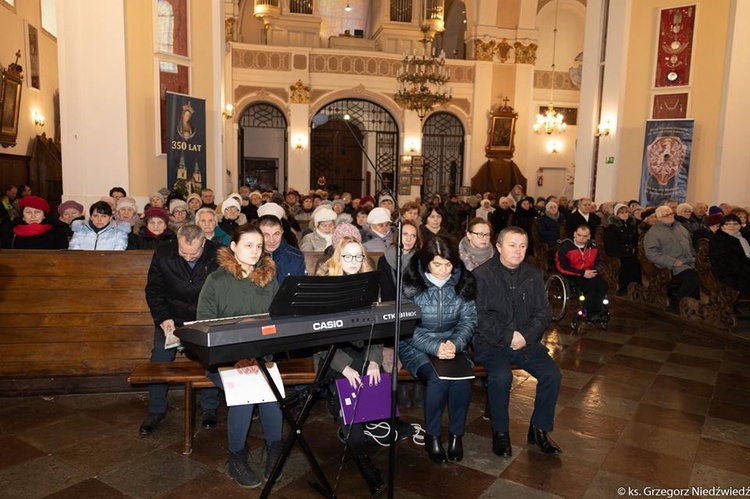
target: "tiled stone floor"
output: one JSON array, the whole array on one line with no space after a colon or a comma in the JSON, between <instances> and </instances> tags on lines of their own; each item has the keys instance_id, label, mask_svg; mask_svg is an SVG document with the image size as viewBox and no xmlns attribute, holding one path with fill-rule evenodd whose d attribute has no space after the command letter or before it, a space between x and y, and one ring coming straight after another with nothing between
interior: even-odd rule
<instances>
[{"instance_id":1,"label":"tiled stone floor","mask_svg":"<svg viewBox=\"0 0 750 499\"><path fill-rule=\"evenodd\" d=\"M561 323L548 333L547 344L564 373L553 436L565 452L559 457L548 457L526 446L525 439L536 383L523 372L516 373L511 403L511 429L514 457L501 460L491 453L490 423L482 418L484 399L481 383L476 383L465 440L466 457L461 464L437 465L430 462L422 448L410 442L398 446L395 498L472 498L619 497L618 487L627 487L645 497L653 488L698 487L750 487L750 344L732 337L695 330L662 317L625 309L618 312L616 304L609 332L587 325L574 335ZM258 497L259 489L249 491L238 487L223 473L226 449L225 425L209 431L197 430L193 455L181 456L181 393L174 390L169 400L173 410L154 435L140 438L137 429L146 412L144 393L15 398L0 398L0 498L83 498ZM319 403L304 430L331 483L336 482L343 448L335 436L335 425ZM272 497L301 498L317 496L307 483L312 478L305 457L295 450ZM366 486L348 459L337 487L339 498L367 497ZM254 423L249 440L254 465L262 470L261 427ZM373 449L374 459L384 472L387 468L387 449ZM402 418L417 423L422 419L419 409L404 409Z\"/></svg>"}]
</instances>

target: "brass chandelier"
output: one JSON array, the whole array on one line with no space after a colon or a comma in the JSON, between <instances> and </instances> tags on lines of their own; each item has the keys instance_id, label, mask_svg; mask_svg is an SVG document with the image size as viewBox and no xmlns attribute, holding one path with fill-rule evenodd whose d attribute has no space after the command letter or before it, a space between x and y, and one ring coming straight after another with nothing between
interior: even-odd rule
<instances>
[{"instance_id":1,"label":"brass chandelier","mask_svg":"<svg viewBox=\"0 0 750 499\"><path fill-rule=\"evenodd\" d=\"M407 109L416 112L421 120L437 105L441 105L450 101L452 96L442 88L450 79L448 71L445 67L445 53L436 54L432 45L432 39L428 37L429 26L425 24L422 28L423 33L421 56L414 51L411 55L406 55L403 60L403 67L398 71L396 78L400 85L398 91L394 96L395 101Z\"/></svg>"},{"instance_id":2,"label":"brass chandelier","mask_svg":"<svg viewBox=\"0 0 750 499\"><path fill-rule=\"evenodd\" d=\"M551 82L550 101L547 109L544 115L537 113L536 122L533 126L534 132L541 134L543 133L549 135L556 133L560 134L565 132L567 125L564 121L564 116L556 111L553 104L553 100L555 77L555 68L556 44L559 6L559 0L556 0L556 6L553 36L552 69Z\"/></svg>"}]
</instances>

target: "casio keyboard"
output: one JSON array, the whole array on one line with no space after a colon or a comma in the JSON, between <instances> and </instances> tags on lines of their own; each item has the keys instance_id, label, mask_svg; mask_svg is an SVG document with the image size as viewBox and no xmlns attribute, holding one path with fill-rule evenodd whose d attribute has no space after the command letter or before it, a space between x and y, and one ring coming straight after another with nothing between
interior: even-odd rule
<instances>
[{"instance_id":1,"label":"casio keyboard","mask_svg":"<svg viewBox=\"0 0 750 499\"><path fill-rule=\"evenodd\" d=\"M267 314L190 322L177 330L176 334L184 346L194 352L203 363L210 365L228 364L242 359L261 357L286 351L359 340L383 340L393 336L393 325L395 321L395 301L374 304L370 307L340 312L294 317L272 317ZM421 309L413 303L401 302L401 336L405 337L413 334L416 324L421 317Z\"/></svg>"}]
</instances>

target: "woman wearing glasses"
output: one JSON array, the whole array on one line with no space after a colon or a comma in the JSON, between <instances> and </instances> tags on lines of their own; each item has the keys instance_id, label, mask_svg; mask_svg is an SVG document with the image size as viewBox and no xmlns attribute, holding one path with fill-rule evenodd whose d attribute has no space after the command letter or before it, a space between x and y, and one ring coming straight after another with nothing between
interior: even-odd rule
<instances>
[{"instance_id":1,"label":"woman wearing glasses","mask_svg":"<svg viewBox=\"0 0 750 499\"><path fill-rule=\"evenodd\" d=\"M459 251L460 257L466 268L471 271L492 257L494 253L494 249L491 241L492 237L492 231L489 222L481 218L477 217L469 221L465 237L460 240L459 247Z\"/></svg>"},{"instance_id":2,"label":"woman wearing glasses","mask_svg":"<svg viewBox=\"0 0 750 499\"><path fill-rule=\"evenodd\" d=\"M741 233L741 220L736 214L729 214L724 217L720 229L710 241L709 246L709 253L711 265L711 273L719 280L744 293L750 292L750 243Z\"/></svg>"},{"instance_id":3,"label":"woman wearing glasses","mask_svg":"<svg viewBox=\"0 0 750 499\"><path fill-rule=\"evenodd\" d=\"M347 379L352 388L357 388L363 384L376 385L381 381L380 367L382 363L382 344L373 345L360 340L341 347L337 350L331 363L331 367L337 377L343 377ZM361 242L350 236L344 236L336 243L332 257L319 267L316 274L323 276L342 276L374 271ZM364 424L360 423L345 426L342 419L339 435L348 440L348 448L373 497L383 492L386 486L378 469L372 462L367 452L367 443Z\"/></svg>"},{"instance_id":4,"label":"woman wearing glasses","mask_svg":"<svg viewBox=\"0 0 750 499\"><path fill-rule=\"evenodd\" d=\"M219 268L207 278L199 296L196 319L201 320L266 313L279 286L276 279L276 268L272 259L263 252L263 233L252 224L243 224L234 231L229 247L223 247L216 252ZM248 465L248 450L246 442L252 419L254 404L248 404L229 407L227 420L228 438L228 459L227 472L241 487L254 488L262 485L262 480ZM282 434L282 413L277 401L258 404L266 442L266 455L265 478L269 477L283 447ZM234 364L238 368L248 368L252 371L259 371L255 360L243 359ZM219 373L212 372L207 375L217 386L224 388Z\"/></svg>"},{"instance_id":5,"label":"woman wearing glasses","mask_svg":"<svg viewBox=\"0 0 750 499\"><path fill-rule=\"evenodd\" d=\"M426 242L405 272L403 292L405 299L419 305L422 311L422 317L411 338L400 342L400 360L411 374L426 384L425 405L425 448L431 460L438 463L463 460L462 437L464 433L471 394L471 380L447 380L439 378L430 360L430 356L448 360L467 354L467 347L477 326L477 314L474 301L476 290L474 276L464 268L455 244L451 239L440 236L436 236ZM449 440L447 457L441 441L441 424L443 409L447 402L449 415Z\"/></svg>"}]
</instances>

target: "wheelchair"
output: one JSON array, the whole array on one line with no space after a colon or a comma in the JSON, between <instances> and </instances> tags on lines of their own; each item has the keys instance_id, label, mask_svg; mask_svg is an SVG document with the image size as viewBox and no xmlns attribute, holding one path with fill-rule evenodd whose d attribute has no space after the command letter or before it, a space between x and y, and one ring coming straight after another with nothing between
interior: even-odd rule
<instances>
[{"instance_id":1,"label":"wheelchair","mask_svg":"<svg viewBox=\"0 0 750 499\"><path fill-rule=\"evenodd\" d=\"M604 311L600 316L594 317L589 316L588 312L585 306L585 297L582 291L577 288L574 283L568 281L565 277L558 273L553 273L547 279L545 285L545 289L552 312L552 320L556 322L560 321L567 313L570 303L576 298L580 306L574 313L573 318L570 325L573 331L577 331L581 324L586 323L599 324L602 330L607 330L610 317L610 313L608 307L609 302L606 295L603 302L604 306Z\"/></svg>"}]
</instances>

